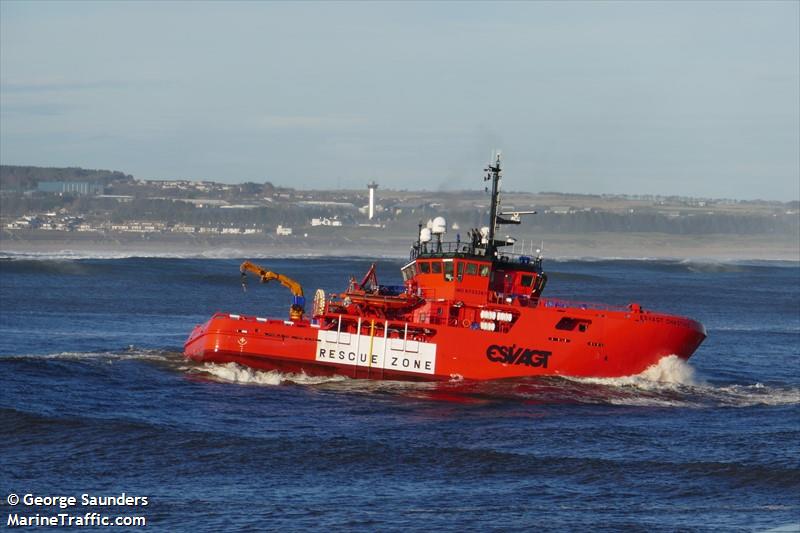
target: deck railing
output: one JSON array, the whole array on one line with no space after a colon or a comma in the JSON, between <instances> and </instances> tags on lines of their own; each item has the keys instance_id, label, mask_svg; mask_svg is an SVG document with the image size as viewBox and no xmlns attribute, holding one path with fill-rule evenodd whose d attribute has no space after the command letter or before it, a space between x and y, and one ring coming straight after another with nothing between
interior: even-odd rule
<instances>
[{"instance_id":1,"label":"deck railing","mask_svg":"<svg viewBox=\"0 0 800 533\"><path fill-rule=\"evenodd\" d=\"M574 301L552 298L539 298L537 304L534 306L549 308L574 308L586 310L613 311L617 311L628 312L632 311L631 306L611 305L602 303L590 302Z\"/></svg>"},{"instance_id":2,"label":"deck railing","mask_svg":"<svg viewBox=\"0 0 800 533\"><path fill-rule=\"evenodd\" d=\"M458 241L449 241L435 242L431 241L426 243L415 243L410 252L410 261L419 257L434 258L457 254L477 256L486 256L486 249L484 245L476 245L470 242ZM541 267L542 259L528 254L523 254L499 250L495 253L497 261L528 265L535 265Z\"/></svg>"}]
</instances>

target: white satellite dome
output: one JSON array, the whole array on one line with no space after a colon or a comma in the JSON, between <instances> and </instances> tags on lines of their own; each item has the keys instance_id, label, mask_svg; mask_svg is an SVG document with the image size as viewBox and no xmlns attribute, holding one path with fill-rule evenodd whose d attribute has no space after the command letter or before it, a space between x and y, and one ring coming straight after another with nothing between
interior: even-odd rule
<instances>
[{"instance_id":1,"label":"white satellite dome","mask_svg":"<svg viewBox=\"0 0 800 533\"><path fill-rule=\"evenodd\" d=\"M431 229L426 227L421 229L420 234L420 241L421 243L425 243L430 242L432 237L431 230Z\"/></svg>"},{"instance_id":2,"label":"white satellite dome","mask_svg":"<svg viewBox=\"0 0 800 533\"><path fill-rule=\"evenodd\" d=\"M433 219L433 224L431 229L433 234L442 234L446 233L446 221L444 217L438 216Z\"/></svg>"}]
</instances>

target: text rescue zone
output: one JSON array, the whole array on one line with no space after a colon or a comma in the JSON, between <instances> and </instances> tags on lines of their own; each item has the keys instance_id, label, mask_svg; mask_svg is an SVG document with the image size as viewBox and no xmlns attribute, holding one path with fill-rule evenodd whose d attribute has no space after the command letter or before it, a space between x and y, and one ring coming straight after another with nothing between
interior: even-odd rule
<instances>
[{"instance_id":1,"label":"text rescue zone","mask_svg":"<svg viewBox=\"0 0 800 533\"><path fill-rule=\"evenodd\" d=\"M365 352L358 351L358 353L348 346L346 350L342 348L339 343L326 343L328 346L318 346L316 356L316 361L332 362L349 365L418 373L433 374L435 370L435 358L436 346L429 343L418 343L418 350L415 354L404 350L397 350L393 348L384 350L384 338L372 338L372 353L371 357ZM361 345L366 347L370 341L369 337L362 337L360 341Z\"/></svg>"}]
</instances>

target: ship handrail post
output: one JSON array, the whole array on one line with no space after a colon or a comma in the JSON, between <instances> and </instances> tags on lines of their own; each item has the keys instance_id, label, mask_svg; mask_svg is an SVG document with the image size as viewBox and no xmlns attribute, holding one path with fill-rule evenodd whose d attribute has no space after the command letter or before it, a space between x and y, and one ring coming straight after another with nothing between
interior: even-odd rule
<instances>
[{"instance_id":1,"label":"ship handrail post","mask_svg":"<svg viewBox=\"0 0 800 533\"><path fill-rule=\"evenodd\" d=\"M369 378L371 371L371 367L372 355L374 343L375 323L374 317L370 322L370 339L368 357L368 370L367 377Z\"/></svg>"},{"instance_id":2,"label":"ship handrail post","mask_svg":"<svg viewBox=\"0 0 800 533\"><path fill-rule=\"evenodd\" d=\"M354 373L354 378L357 378L357 373L360 353L361 331L362 321L362 317L358 318L357 330L356 335L357 335L356 340L356 357Z\"/></svg>"},{"instance_id":3,"label":"ship handrail post","mask_svg":"<svg viewBox=\"0 0 800 533\"><path fill-rule=\"evenodd\" d=\"M388 343L388 320L385 320L384 327L384 342L382 358L382 363L381 367L382 371L381 374L381 378L383 378L385 373L386 355Z\"/></svg>"}]
</instances>

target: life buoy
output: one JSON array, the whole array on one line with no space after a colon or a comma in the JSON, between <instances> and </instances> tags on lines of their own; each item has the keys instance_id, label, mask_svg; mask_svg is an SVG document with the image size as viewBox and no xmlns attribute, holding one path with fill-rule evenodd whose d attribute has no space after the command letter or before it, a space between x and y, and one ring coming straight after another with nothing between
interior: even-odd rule
<instances>
[{"instance_id":1,"label":"life buoy","mask_svg":"<svg viewBox=\"0 0 800 533\"><path fill-rule=\"evenodd\" d=\"M471 321L470 320L465 318L462 322L463 327L467 328L470 327L471 323Z\"/></svg>"}]
</instances>

